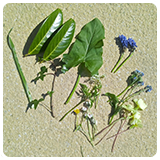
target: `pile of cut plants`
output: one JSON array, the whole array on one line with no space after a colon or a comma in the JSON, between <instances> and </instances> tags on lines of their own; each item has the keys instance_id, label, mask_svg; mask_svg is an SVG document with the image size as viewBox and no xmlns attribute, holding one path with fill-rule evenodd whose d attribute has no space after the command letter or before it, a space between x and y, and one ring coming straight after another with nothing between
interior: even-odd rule
<instances>
[{"instance_id":1,"label":"pile of cut plants","mask_svg":"<svg viewBox=\"0 0 160 160\"><path fill-rule=\"evenodd\" d=\"M138 127L142 127L141 115L146 109L147 105L143 99L137 97L144 92L149 93L153 88L149 85L144 86L144 73L136 69L128 75L127 86L121 93L117 94L108 92L104 93L101 92L102 87L102 81L108 76L104 74L99 76L99 70L103 65L103 50L105 35L105 28L102 23L98 18L95 18L83 26L80 32L75 37L75 42L71 44L76 27L76 22L71 18L65 22L63 22L63 14L62 10L58 8L45 18L41 23L37 25L39 27L37 32L34 37L32 37L30 45L27 52L22 56L25 58L29 56L36 56L37 63L44 64L40 69L34 81L35 83L39 80L43 81L47 75L53 78L51 90L47 91L45 95L50 97L50 106L46 107L53 118L57 115L54 112L54 106L53 102L57 100L54 97L54 93L59 91L54 90L55 80L59 71L62 74L69 72L71 68L76 67L77 69L77 78L73 87L72 91L69 91L64 104L67 105L70 101L79 84L80 89L76 94L81 98L79 102L71 108L69 108L67 113L64 113L59 121L67 120L66 116L70 116L72 112L75 117L75 125L74 132L81 132L91 145L95 147L105 138L107 139L114 138L111 150L113 152L118 135ZM18 60L15 47L10 35L13 28L9 31L7 38L8 45L12 52L13 58L23 86L28 101L26 113L28 109L37 109L42 102L45 102L45 98L33 99L23 72ZM134 52L136 52L137 44L131 37L127 39L125 35L120 35L116 38L119 45L120 56L115 65L111 71L113 75L124 65L126 61L129 61L131 56L134 56ZM93 114L93 107L97 113L99 112L98 101L100 96L106 100L106 106L101 107L105 113L107 105L111 106L111 112L109 113L108 125L98 131L98 124ZM107 138L109 132L114 128L115 128L118 123L120 124L115 134ZM82 76L87 77L87 80L83 83L79 83ZM123 60L123 56L126 52L127 50L129 54L127 58ZM63 53L69 48L68 54ZM50 63L49 67L45 66ZM58 59L58 63L54 62Z\"/></svg>"}]
</instances>

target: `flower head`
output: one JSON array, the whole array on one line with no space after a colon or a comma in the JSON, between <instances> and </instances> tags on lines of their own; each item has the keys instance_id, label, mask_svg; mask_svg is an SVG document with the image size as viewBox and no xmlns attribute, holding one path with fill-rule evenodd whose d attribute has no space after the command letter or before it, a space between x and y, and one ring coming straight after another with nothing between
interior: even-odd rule
<instances>
[{"instance_id":1,"label":"flower head","mask_svg":"<svg viewBox=\"0 0 160 160\"><path fill-rule=\"evenodd\" d=\"M145 92L151 92L152 88L152 87L148 85L144 88L145 90Z\"/></svg>"},{"instance_id":2,"label":"flower head","mask_svg":"<svg viewBox=\"0 0 160 160\"><path fill-rule=\"evenodd\" d=\"M147 106L142 99L134 99L133 102L137 105L135 106L139 108L137 109L144 110Z\"/></svg>"},{"instance_id":3,"label":"flower head","mask_svg":"<svg viewBox=\"0 0 160 160\"><path fill-rule=\"evenodd\" d=\"M119 35L119 38L123 48L128 48L128 42L127 38L123 35Z\"/></svg>"},{"instance_id":4,"label":"flower head","mask_svg":"<svg viewBox=\"0 0 160 160\"><path fill-rule=\"evenodd\" d=\"M136 43L132 38L128 38L128 43L131 48L131 49L135 49L137 47Z\"/></svg>"},{"instance_id":5,"label":"flower head","mask_svg":"<svg viewBox=\"0 0 160 160\"><path fill-rule=\"evenodd\" d=\"M133 72L137 74L137 75L142 77L143 75L144 77L144 73L138 70L136 70Z\"/></svg>"},{"instance_id":6,"label":"flower head","mask_svg":"<svg viewBox=\"0 0 160 160\"><path fill-rule=\"evenodd\" d=\"M77 114L76 115L80 113L80 111L81 110L77 109L73 111L75 113L73 114Z\"/></svg>"}]
</instances>

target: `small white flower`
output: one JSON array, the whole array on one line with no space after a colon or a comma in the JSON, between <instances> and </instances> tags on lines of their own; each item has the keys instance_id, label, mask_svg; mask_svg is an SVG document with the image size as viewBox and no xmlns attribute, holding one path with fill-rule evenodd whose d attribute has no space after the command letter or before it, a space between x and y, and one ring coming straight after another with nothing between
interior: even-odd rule
<instances>
[{"instance_id":1,"label":"small white flower","mask_svg":"<svg viewBox=\"0 0 160 160\"><path fill-rule=\"evenodd\" d=\"M144 110L147 106L142 99L137 100L139 99L135 99L133 100L139 109Z\"/></svg>"},{"instance_id":2,"label":"small white flower","mask_svg":"<svg viewBox=\"0 0 160 160\"><path fill-rule=\"evenodd\" d=\"M90 119L94 117L93 116L92 114L88 114L88 118Z\"/></svg>"},{"instance_id":3,"label":"small white flower","mask_svg":"<svg viewBox=\"0 0 160 160\"><path fill-rule=\"evenodd\" d=\"M133 114L134 119L140 119L141 115L140 112L136 111L138 112L135 112L134 116Z\"/></svg>"},{"instance_id":4,"label":"small white flower","mask_svg":"<svg viewBox=\"0 0 160 160\"><path fill-rule=\"evenodd\" d=\"M87 110L87 108L86 107L82 107L81 110L82 112L86 112Z\"/></svg>"}]
</instances>

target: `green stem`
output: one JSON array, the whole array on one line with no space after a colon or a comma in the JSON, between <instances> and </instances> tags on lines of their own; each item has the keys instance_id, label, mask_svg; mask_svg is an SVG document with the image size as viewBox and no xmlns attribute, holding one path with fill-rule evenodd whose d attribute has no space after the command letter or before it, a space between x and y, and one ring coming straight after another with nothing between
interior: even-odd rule
<instances>
[{"instance_id":1,"label":"green stem","mask_svg":"<svg viewBox=\"0 0 160 160\"><path fill-rule=\"evenodd\" d=\"M65 104L69 103L69 102L75 91L79 83L79 81L81 77L80 73L77 78L76 82L73 89L72 90L72 91L69 96L66 102L65 103Z\"/></svg>"},{"instance_id":2,"label":"green stem","mask_svg":"<svg viewBox=\"0 0 160 160\"><path fill-rule=\"evenodd\" d=\"M127 101L131 98L139 94L145 90L140 90L140 91L132 94L125 98L123 102L120 106L121 106Z\"/></svg>"},{"instance_id":3,"label":"green stem","mask_svg":"<svg viewBox=\"0 0 160 160\"><path fill-rule=\"evenodd\" d=\"M86 100L83 100L81 101L76 105L67 112L59 121L61 121L73 110L78 106Z\"/></svg>"},{"instance_id":4,"label":"green stem","mask_svg":"<svg viewBox=\"0 0 160 160\"><path fill-rule=\"evenodd\" d=\"M119 59L114 67L111 72L112 73L116 68L120 62L124 54L123 52L122 55L121 53Z\"/></svg>"},{"instance_id":5,"label":"green stem","mask_svg":"<svg viewBox=\"0 0 160 160\"><path fill-rule=\"evenodd\" d=\"M88 134L89 136L91 142L92 140L90 129L89 124L89 120L87 118L87 124Z\"/></svg>"},{"instance_id":6,"label":"green stem","mask_svg":"<svg viewBox=\"0 0 160 160\"><path fill-rule=\"evenodd\" d=\"M114 72L115 73L119 70L128 59L132 56L134 52L130 53L128 57L124 60Z\"/></svg>"},{"instance_id":7,"label":"green stem","mask_svg":"<svg viewBox=\"0 0 160 160\"><path fill-rule=\"evenodd\" d=\"M119 97L125 92L125 91L129 89L130 85L128 86L118 95L116 96Z\"/></svg>"}]
</instances>

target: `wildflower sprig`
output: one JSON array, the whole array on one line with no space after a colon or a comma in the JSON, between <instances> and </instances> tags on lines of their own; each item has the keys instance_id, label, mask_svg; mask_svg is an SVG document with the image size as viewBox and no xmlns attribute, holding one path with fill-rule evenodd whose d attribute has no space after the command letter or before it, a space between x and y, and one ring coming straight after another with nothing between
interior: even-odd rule
<instances>
[{"instance_id":1,"label":"wildflower sprig","mask_svg":"<svg viewBox=\"0 0 160 160\"><path fill-rule=\"evenodd\" d=\"M75 127L74 131L80 131L87 139L91 144L93 146L94 146L93 141L95 137L95 134L97 130L97 122L93 116L94 115L90 113L91 103L90 105L89 101L86 101L84 104L84 106L82 108L74 110L73 113L74 113L76 117L75 116L76 120ZM81 117L80 119L79 121L79 117Z\"/></svg>"},{"instance_id":2,"label":"wildflower sprig","mask_svg":"<svg viewBox=\"0 0 160 160\"><path fill-rule=\"evenodd\" d=\"M101 78L105 77L103 76L95 75L89 78L91 79L89 79L90 87L88 87L88 86L84 84L80 84L81 88L79 96L81 97L81 101L67 112L59 121L61 121L71 112L81 104L87 101L90 103L91 107L92 107L94 103L95 105L95 109L97 105L98 98L100 94L102 86L101 82Z\"/></svg>"},{"instance_id":3,"label":"wildflower sprig","mask_svg":"<svg viewBox=\"0 0 160 160\"><path fill-rule=\"evenodd\" d=\"M147 106L143 100L142 99L132 98L134 97L137 95L138 95L143 92L150 92L152 89L152 87L148 85L146 87L142 88L142 87L144 84L142 78L144 75L144 73L138 70L137 70L133 72L132 72L130 76L128 77L127 82L128 82L128 86L117 96L109 92L104 95L107 96L108 96L109 100L110 101L108 101L112 108L111 109L110 117L109 120L109 124L95 135L95 137L97 136L107 129L109 130L105 133L105 134L96 144L96 145L100 143L106 136L115 125L116 124L120 121L121 121L120 127L119 128L116 134L108 138L107 139L107 140L112 137L115 137L112 148L112 152L118 135L130 129L137 127L142 127L141 114L140 112L145 110L145 109ZM127 129L126 129L122 131L121 130L126 122L128 125ZM116 115L119 114L119 118L113 120L114 116ZM123 96L122 97L122 98L119 97Z\"/></svg>"},{"instance_id":4,"label":"wildflower sprig","mask_svg":"<svg viewBox=\"0 0 160 160\"><path fill-rule=\"evenodd\" d=\"M122 49L120 51L120 55L119 59L114 67L111 72L112 72L116 73L124 64L133 54L137 46L135 41L131 38L128 38L128 41L127 38L123 35L119 35L118 39L119 39L121 46ZM118 66L118 65L122 59L125 52L127 48L128 48L128 49L130 53L126 59ZM116 68L117 66L117 70Z\"/></svg>"},{"instance_id":5,"label":"wildflower sprig","mask_svg":"<svg viewBox=\"0 0 160 160\"><path fill-rule=\"evenodd\" d=\"M97 130L97 122L93 116L92 112L91 114L91 109L93 106L97 107L98 98L101 92L102 85L101 82L101 78L105 77L103 76L95 75L89 78L89 88L88 86L84 84L80 84L81 88L80 93L77 94L81 97L81 101L75 106L66 113L60 120L61 122L72 110L76 117L75 130L76 131L80 131L87 139L91 144L93 146L94 146L93 141L95 137L95 134ZM83 103L83 107L82 107L78 109L77 107ZM79 118L81 114L80 122L79 123ZM86 130L85 128L87 128L87 132ZM85 126L86 124L86 127L82 127Z\"/></svg>"}]
</instances>

